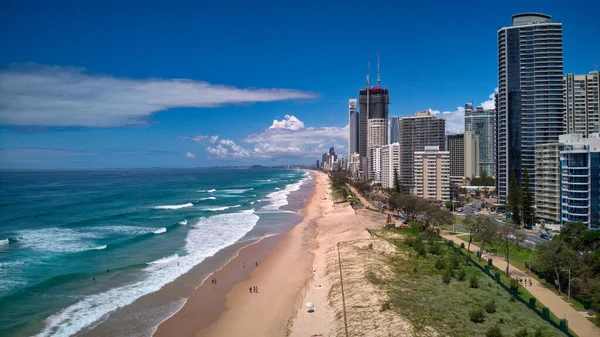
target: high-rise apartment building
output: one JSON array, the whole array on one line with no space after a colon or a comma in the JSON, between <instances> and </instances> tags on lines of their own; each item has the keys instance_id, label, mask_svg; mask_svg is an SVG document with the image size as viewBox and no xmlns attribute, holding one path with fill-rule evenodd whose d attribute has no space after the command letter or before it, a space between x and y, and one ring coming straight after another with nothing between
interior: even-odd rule
<instances>
[{"instance_id":1,"label":"high-rise apartment building","mask_svg":"<svg viewBox=\"0 0 600 337\"><path fill-rule=\"evenodd\" d=\"M382 147L377 146L369 148L368 161L369 159L368 166L369 169L368 174L368 178L377 181L381 182L381 164L382 162L381 157Z\"/></svg>"},{"instance_id":2,"label":"high-rise apartment building","mask_svg":"<svg viewBox=\"0 0 600 337\"><path fill-rule=\"evenodd\" d=\"M569 135L560 135L558 143L540 144L535 145L536 173L535 201L536 209L536 216L541 222L560 224L561 201L559 196L561 191L560 187L561 183L560 170L560 152L566 140L564 137Z\"/></svg>"},{"instance_id":3,"label":"high-rise apartment building","mask_svg":"<svg viewBox=\"0 0 600 337\"><path fill-rule=\"evenodd\" d=\"M512 25L498 29L498 57L497 142L497 170L496 174L499 200L506 203L511 173L514 169L519 186L521 182L521 173L526 167L531 177L532 188L535 187L535 144L557 143L559 135L563 132L563 65L562 38L562 23L552 22L550 16L537 13L523 13L512 16Z\"/></svg>"},{"instance_id":4,"label":"high-rise apartment building","mask_svg":"<svg viewBox=\"0 0 600 337\"><path fill-rule=\"evenodd\" d=\"M600 229L600 133L589 134L589 138L582 138L578 143L565 143L563 148L560 152L561 182L561 225L570 222L582 222L590 228L596 229Z\"/></svg>"},{"instance_id":5,"label":"high-rise apartment building","mask_svg":"<svg viewBox=\"0 0 600 337\"><path fill-rule=\"evenodd\" d=\"M377 87L362 89L359 94L359 106L360 110L359 129L359 152L364 163L368 156L368 149L375 146L383 146L387 144L387 125L389 98L388 89ZM370 163L373 160L367 159Z\"/></svg>"},{"instance_id":6,"label":"high-rise apartment building","mask_svg":"<svg viewBox=\"0 0 600 337\"><path fill-rule=\"evenodd\" d=\"M399 142L399 121L400 117L390 117L389 120L389 132L388 143L390 144Z\"/></svg>"},{"instance_id":7,"label":"high-rise apartment building","mask_svg":"<svg viewBox=\"0 0 600 337\"><path fill-rule=\"evenodd\" d=\"M399 179L400 171L400 146L398 142L390 144L383 147L381 151L381 183L384 188L394 188L394 172L397 172Z\"/></svg>"},{"instance_id":8,"label":"high-rise apartment building","mask_svg":"<svg viewBox=\"0 0 600 337\"><path fill-rule=\"evenodd\" d=\"M456 133L454 134L448 134L446 141L446 149L449 153L450 179L452 183L460 184L461 183L465 173L464 162L465 164L465 154L464 133Z\"/></svg>"},{"instance_id":9,"label":"high-rise apartment building","mask_svg":"<svg viewBox=\"0 0 600 337\"><path fill-rule=\"evenodd\" d=\"M414 194L425 199L447 201L450 199L450 168L449 159L450 155L448 151L439 151L439 146L426 146L423 151L414 151Z\"/></svg>"},{"instance_id":10,"label":"high-rise apartment building","mask_svg":"<svg viewBox=\"0 0 600 337\"><path fill-rule=\"evenodd\" d=\"M565 133L570 134L580 134L586 137L591 133L596 133L600 132L599 115L599 96L600 78L598 70L585 75L566 74L564 77L564 98L565 108L564 121Z\"/></svg>"},{"instance_id":11,"label":"high-rise apartment building","mask_svg":"<svg viewBox=\"0 0 600 337\"><path fill-rule=\"evenodd\" d=\"M349 99L349 126L348 149L348 155L359 152L359 113L357 110L357 99Z\"/></svg>"},{"instance_id":12,"label":"high-rise apartment building","mask_svg":"<svg viewBox=\"0 0 600 337\"><path fill-rule=\"evenodd\" d=\"M472 103L467 103L465 106L465 131L471 131L479 136L479 167L480 175L483 171L488 175L495 176L496 154L496 113L494 109L484 110L483 107L478 107L474 110Z\"/></svg>"},{"instance_id":13,"label":"high-rise apartment building","mask_svg":"<svg viewBox=\"0 0 600 337\"><path fill-rule=\"evenodd\" d=\"M417 151L423 151L426 146L437 146L441 149L445 149L445 120L434 116L429 111L417 112L414 117L406 117L400 118L400 130L399 135L400 151L400 177L402 188L404 193L412 193L414 185L413 178L413 173L414 153Z\"/></svg>"},{"instance_id":14,"label":"high-rise apartment building","mask_svg":"<svg viewBox=\"0 0 600 337\"><path fill-rule=\"evenodd\" d=\"M472 131L466 131L464 134L464 176L470 178L477 177L480 175L479 168L479 158L480 150L479 152L480 137Z\"/></svg>"}]
</instances>

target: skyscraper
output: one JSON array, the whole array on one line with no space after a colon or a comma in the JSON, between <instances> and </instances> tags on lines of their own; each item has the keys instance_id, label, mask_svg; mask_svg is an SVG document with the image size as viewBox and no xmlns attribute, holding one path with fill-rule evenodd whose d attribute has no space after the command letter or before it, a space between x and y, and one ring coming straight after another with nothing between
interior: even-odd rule
<instances>
[{"instance_id":1,"label":"skyscraper","mask_svg":"<svg viewBox=\"0 0 600 337\"><path fill-rule=\"evenodd\" d=\"M392 143L383 147L381 151L381 183L384 188L394 188L394 172L397 172L399 179L400 171L400 147L399 143Z\"/></svg>"},{"instance_id":2,"label":"skyscraper","mask_svg":"<svg viewBox=\"0 0 600 337\"><path fill-rule=\"evenodd\" d=\"M598 70L585 75L565 74L564 79L565 125L565 133L570 134L580 134L587 138L589 134L600 132L599 115L599 97L600 78Z\"/></svg>"},{"instance_id":3,"label":"skyscraper","mask_svg":"<svg viewBox=\"0 0 600 337\"><path fill-rule=\"evenodd\" d=\"M465 161L465 152L464 133L457 133L455 134L448 134L446 141L446 149L449 153L449 161L450 169L449 174L451 182L456 183L461 183L462 179L465 175L465 169L464 165Z\"/></svg>"},{"instance_id":4,"label":"skyscraper","mask_svg":"<svg viewBox=\"0 0 600 337\"><path fill-rule=\"evenodd\" d=\"M437 146L441 149L445 149L445 119L437 118L427 111L416 112L415 117L406 117L400 118L400 130L399 134L400 152L400 177L402 188L404 193L413 193L414 189L413 174L414 152L424 150L426 146Z\"/></svg>"},{"instance_id":5,"label":"skyscraper","mask_svg":"<svg viewBox=\"0 0 600 337\"><path fill-rule=\"evenodd\" d=\"M359 127L359 152L361 156L363 170L370 171L368 164L373 162L372 158L367 158L371 153L369 149L375 147L380 147L387 145L388 133L388 114L389 96L388 89L380 87L379 60L378 61L378 71L377 86L371 88L369 84L369 75L367 75L367 88L360 90L359 97L360 118Z\"/></svg>"},{"instance_id":6,"label":"skyscraper","mask_svg":"<svg viewBox=\"0 0 600 337\"><path fill-rule=\"evenodd\" d=\"M349 132L348 155L359 152L359 113L357 110L357 99L349 99Z\"/></svg>"},{"instance_id":7,"label":"skyscraper","mask_svg":"<svg viewBox=\"0 0 600 337\"><path fill-rule=\"evenodd\" d=\"M483 171L488 175L495 176L496 148L496 113L494 109L484 110L483 107L477 107L474 111L472 103L467 103L465 106L465 131L470 131L479 136L479 167L480 175Z\"/></svg>"},{"instance_id":8,"label":"skyscraper","mask_svg":"<svg viewBox=\"0 0 600 337\"><path fill-rule=\"evenodd\" d=\"M464 135L464 176L469 178L476 177L480 175L479 168L479 141L480 137L471 131L466 131Z\"/></svg>"},{"instance_id":9,"label":"skyscraper","mask_svg":"<svg viewBox=\"0 0 600 337\"><path fill-rule=\"evenodd\" d=\"M549 15L534 13L523 13L512 16L512 25L498 30L498 77L497 156L497 182L499 201L506 202L510 177L513 169L517 179L517 184L521 186L521 173L526 167L531 178L532 189L535 185L535 144L558 142L558 137L563 131L563 64L562 41L562 23L552 22Z\"/></svg>"},{"instance_id":10,"label":"skyscraper","mask_svg":"<svg viewBox=\"0 0 600 337\"><path fill-rule=\"evenodd\" d=\"M400 117L390 117L389 120L389 132L388 143L391 144L399 142L399 121Z\"/></svg>"},{"instance_id":11,"label":"skyscraper","mask_svg":"<svg viewBox=\"0 0 600 337\"><path fill-rule=\"evenodd\" d=\"M414 194L425 199L446 201L450 199L449 158L449 151L440 151L439 146L426 146L423 151L415 151L414 154Z\"/></svg>"}]
</instances>

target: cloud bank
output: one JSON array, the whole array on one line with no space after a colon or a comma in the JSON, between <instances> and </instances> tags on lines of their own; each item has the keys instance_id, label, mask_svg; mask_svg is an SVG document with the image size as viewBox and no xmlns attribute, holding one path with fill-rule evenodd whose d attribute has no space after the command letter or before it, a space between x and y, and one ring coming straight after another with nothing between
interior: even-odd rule
<instances>
[{"instance_id":1,"label":"cloud bank","mask_svg":"<svg viewBox=\"0 0 600 337\"><path fill-rule=\"evenodd\" d=\"M209 154L218 159L269 159L276 158L281 159L288 158L299 159L314 158L319 156L331 146L335 147L338 154L347 154L346 144L348 140L348 127L325 127L315 128L311 127L305 128L304 122L292 115L286 115L282 121L274 120L270 127L262 131L249 134L243 141L241 145L229 139L222 139L214 146L209 146L205 149ZM198 137L206 141L208 136L184 136L179 138L195 141Z\"/></svg>"},{"instance_id":2,"label":"cloud bank","mask_svg":"<svg viewBox=\"0 0 600 337\"><path fill-rule=\"evenodd\" d=\"M94 128L143 126L148 125L153 113L172 108L190 107L201 108L215 108L223 105L314 98L317 94L295 90L272 88L271 89L241 88L185 79L169 79L151 78L143 79L121 78L108 75L92 74L83 68L35 65L37 64L25 64L11 67L0 71L0 124L14 126L71 127L90 127Z\"/></svg>"}]
</instances>

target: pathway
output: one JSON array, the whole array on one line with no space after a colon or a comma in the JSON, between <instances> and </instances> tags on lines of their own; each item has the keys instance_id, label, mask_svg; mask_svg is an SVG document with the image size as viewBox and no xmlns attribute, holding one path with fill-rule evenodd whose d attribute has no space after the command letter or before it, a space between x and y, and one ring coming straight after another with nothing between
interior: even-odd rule
<instances>
[{"instance_id":1,"label":"pathway","mask_svg":"<svg viewBox=\"0 0 600 337\"><path fill-rule=\"evenodd\" d=\"M580 337L596 337L600 336L600 329L586 318L587 314L577 311L569 304L559 296L532 277L532 286L525 287L537 300L550 309L550 311L560 318L566 318L570 329L576 333ZM483 254L483 258L487 259L492 257L494 266L502 270L506 270L507 262L502 259L498 259L498 256ZM452 240L457 244L465 243L466 248L469 242L459 238L454 235L442 233L441 236L447 239ZM525 272L511 265L509 270L525 275ZM479 251L479 247L471 244L470 249L473 252Z\"/></svg>"}]
</instances>

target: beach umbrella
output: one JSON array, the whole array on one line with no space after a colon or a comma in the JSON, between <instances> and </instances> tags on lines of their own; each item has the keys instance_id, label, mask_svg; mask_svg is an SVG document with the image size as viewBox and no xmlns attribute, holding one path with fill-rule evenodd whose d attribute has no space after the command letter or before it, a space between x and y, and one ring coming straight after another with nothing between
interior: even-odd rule
<instances>
[{"instance_id":1,"label":"beach umbrella","mask_svg":"<svg viewBox=\"0 0 600 337\"><path fill-rule=\"evenodd\" d=\"M314 304L311 302L306 302L305 306L308 308L310 308L314 307Z\"/></svg>"}]
</instances>

